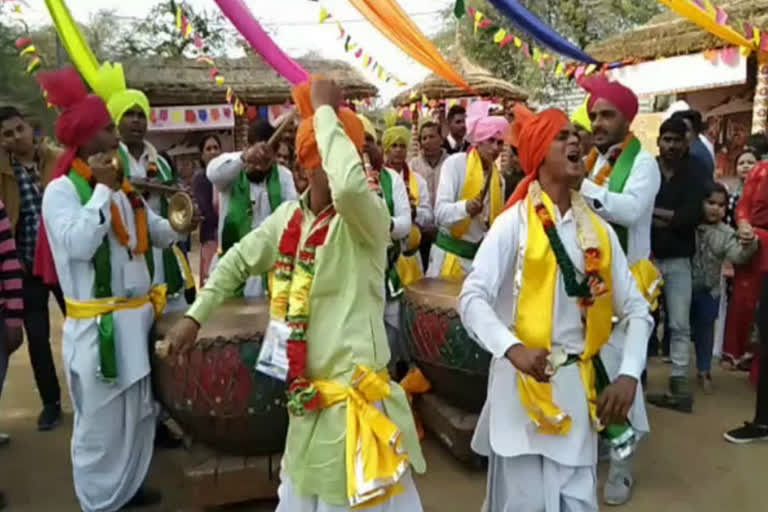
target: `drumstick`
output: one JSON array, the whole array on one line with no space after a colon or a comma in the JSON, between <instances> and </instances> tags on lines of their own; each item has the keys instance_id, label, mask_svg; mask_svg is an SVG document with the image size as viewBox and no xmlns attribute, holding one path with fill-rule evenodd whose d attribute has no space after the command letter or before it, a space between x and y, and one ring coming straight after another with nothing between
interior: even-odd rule
<instances>
[{"instance_id":1,"label":"drumstick","mask_svg":"<svg viewBox=\"0 0 768 512\"><path fill-rule=\"evenodd\" d=\"M155 354L161 359L166 359L170 352L171 346L170 342L164 340L159 340L155 342Z\"/></svg>"},{"instance_id":2,"label":"drumstick","mask_svg":"<svg viewBox=\"0 0 768 512\"><path fill-rule=\"evenodd\" d=\"M292 123L297 113L294 111L287 116L281 123L277 128L274 133L269 139L267 143L270 147L274 146L276 142L278 142L280 138L285 131Z\"/></svg>"}]
</instances>

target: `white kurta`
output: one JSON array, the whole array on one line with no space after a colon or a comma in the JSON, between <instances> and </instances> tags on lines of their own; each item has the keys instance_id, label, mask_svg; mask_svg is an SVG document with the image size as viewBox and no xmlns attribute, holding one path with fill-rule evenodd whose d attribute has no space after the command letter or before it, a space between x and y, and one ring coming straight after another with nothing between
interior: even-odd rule
<instances>
[{"instance_id":1,"label":"white kurta","mask_svg":"<svg viewBox=\"0 0 768 512\"><path fill-rule=\"evenodd\" d=\"M466 210L466 200L461 200L461 194L466 175L467 153L457 153L446 159L441 170L434 210L435 224L441 232L450 235L450 231L453 225L465 219L469 216ZM480 242L488 230L485 222L490 208L490 190L485 197L483 212L473 218L467 231L462 240L474 243ZM433 243L430 253L430 260L426 277L439 277L445 256L445 251ZM472 265L472 260L458 258L464 272L468 273ZM503 199L504 180L500 173L501 188L500 192Z\"/></svg>"},{"instance_id":2,"label":"white kurta","mask_svg":"<svg viewBox=\"0 0 768 512\"><path fill-rule=\"evenodd\" d=\"M394 170L384 167L383 172L389 173L392 183L392 197L394 213L391 217L392 223L391 237L394 244L401 244L407 241L412 224L412 218L409 198L405 183L399 173ZM385 308L384 320L393 361L408 359L408 353L403 344L403 340L400 331L400 297L387 301Z\"/></svg>"},{"instance_id":3,"label":"white kurta","mask_svg":"<svg viewBox=\"0 0 768 512\"><path fill-rule=\"evenodd\" d=\"M630 266L638 261L651 258L651 227L655 199L660 187L660 175L657 161L652 155L644 150L640 150L635 160L622 193L609 193L607 184L601 187L590 180L585 180L582 185L581 192L595 212L606 220L627 228L627 259ZM624 326L618 325L609 343L600 353L609 376L615 379L621 363L622 343L624 338L620 333ZM646 434L650 429L646 411L643 390L640 384L630 416L630 421L635 429ZM594 179L607 161L607 156L600 154L589 178Z\"/></svg>"},{"instance_id":4,"label":"white kurta","mask_svg":"<svg viewBox=\"0 0 768 512\"><path fill-rule=\"evenodd\" d=\"M218 241L221 239L224 224L228 210L232 187L243 169L242 152L233 152L231 153L223 153L209 162L206 172L207 177L211 181L219 195L219 208ZM253 215L251 226L255 230L272 213L266 180L259 183L250 182L250 195ZM278 173L283 201L296 200L298 196L291 171L282 166L278 165ZM244 297L260 297L265 295L261 276L256 276L248 279L245 286ZM210 271L212 272L219 257L214 257Z\"/></svg>"},{"instance_id":5,"label":"white kurta","mask_svg":"<svg viewBox=\"0 0 768 512\"><path fill-rule=\"evenodd\" d=\"M128 502L144 482L152 456L156 413L151 391L149 348L149 332L154 319L153 307L149 303L139 308L114 313L116 355L118 378L114 385L107 384L97 377L99 362L97 319L77 320L68 318L63 325L63 360L74 410L74 426L71 445L75 489L82 509L87 512L107 512L117 510ZM60 177L49 184L43 197L42 212L61 287L66 298L86 301L94 298L95 271L91 260L106 235L109 239L112 293L118 297L143 296L151 289L151 279L143 256L131 256L125 247L120 246L111 229L110 201L115 200L130 237L130 245L135 248L136 234L133 212L124 193L114 192L102 185L97 185L90 200L83 206L72 182L66 177ZM149 232L154 244L167 247L178 239L167 222L147 208Z\"/></svg>"},{"instance_id":6,"label":"white kurta","mask_svg":"<svg viewBox=\"0 0 768 512\"><path fill-rule=\"evenodd\" d=\"M130 167L129 173L130 179L139 179L143 180L147 179L147 173L146 169L150 162L150 153L157 154L157 151L151 143L144 141L145 148L142 154L138 160L134 157L123 143L121 143L127 156ZM162 249L155 247L153 249L153 260L155 264L155 269L152 284L161 284L166 282L163 262ZM169 297L168 304L165 311L171 312L184 311L188 306L183 290L174 297ZM146 201L150 209L159 215L161 210L161 194L157 193L150 193ZM183 277L182 266L179 267ZM162 158L159 154L157 158Z\"/></svg>"},{"instance_id":7,"label":"white kurta","mask_svg":"<svg viewBox=\"0 0 768 512\"><path fill-rule=\"evenodd\" d=\"M488 394L473 440L473 449L481 454L508 457L539 455L565 466L594 466L597 462L597 436L591 425L585 393L577 364L560 369L552 380L554 402L572 418L572 429L564 436L537 434L518 397L516 369L504 356L510 346L522 343L514 334L516 303L517 259L523 257L527 236L527 202L523 201L502 214L496 221L483 242L466 279L459 300L459 310L463 324L475 339L493 355L490 372ZM652 323L646 302L635 285L617 238L612 230L608 230L611 239L613 298L614 314L627 324L620 374L639 379L645 366L646 344ZM568 354L578 354L584 351L584 331L577 299L566 296L563 278L559 275L553 307L552 347L562 346ZM563 218L557 212L555 221L560 238L579 275L583 280L584 258L578 243L575 224L570 210Z\"/></svg>"}]
</instances>

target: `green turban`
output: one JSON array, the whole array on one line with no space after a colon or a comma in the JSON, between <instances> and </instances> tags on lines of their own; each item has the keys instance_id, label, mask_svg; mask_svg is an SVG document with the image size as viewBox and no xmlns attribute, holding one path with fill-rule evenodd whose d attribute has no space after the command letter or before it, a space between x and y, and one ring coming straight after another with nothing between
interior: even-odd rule
<instances>
[{"instance_id":1,"label":"green turban","mask_svg":"<svg viewBox=\"0 0 768 512\"><path fill-rule=\"evenodd\" d=\"M395 126L387 129L382 136L382 144L384 152L386 152L396 143L402 143L408 146L410 141L411 135L409 129L403 126Z\"/></svg>"},{"instance_id":2,"label":"green turban","mask_svg":"<svg viewBox=\"0 0 768 512\"><path fill-rule=\"evenodd\" d=\"M126 89L112 94L107 103L107 107L114 122L118 125L126 112L137 106L143 111L148 120L150 117L150 105L146 96L142 91L134 89Z\"/></svg>"}]
</instances>

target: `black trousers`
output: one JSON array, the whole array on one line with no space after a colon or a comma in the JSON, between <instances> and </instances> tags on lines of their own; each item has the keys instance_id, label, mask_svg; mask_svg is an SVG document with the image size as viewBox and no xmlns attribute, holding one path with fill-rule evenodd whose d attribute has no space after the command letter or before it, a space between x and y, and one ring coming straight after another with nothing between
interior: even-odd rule
<instances>
[{"instance_id":1,"label":"black trousers","mask_svg":"<svg viewBox=\"0 0 768 512\"><path fill-rule=\"evenodd\" d=\"M45 285L40 278L26 274L23 281L24 315L24 323L27 339L27 345L35 379L43 405L59 403L61 394L50 342L49 293L53 293L63 314L65 309L64 299L60 287L53 288Z\"/></svg>"},{"instance_id":2,"label":"black trousers","mask_svg":"<svg viewBox=\"0 0 768 512\"><path fill-rule=\"evenodd\" d=\"M762 283L759 302L759 308L757 318L759 333L760 348L759 375L755 418L754 422L763 425L768 425L768 275L764 275Z\"/></svg>"}]
</instances>

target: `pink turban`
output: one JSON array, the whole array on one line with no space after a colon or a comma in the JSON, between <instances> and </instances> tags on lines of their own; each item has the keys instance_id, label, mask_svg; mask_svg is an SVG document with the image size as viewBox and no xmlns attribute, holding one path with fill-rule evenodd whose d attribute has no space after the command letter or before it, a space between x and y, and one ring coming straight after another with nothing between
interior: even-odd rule
<instances>
[{"instance_id":1,"label":"pink turban","mask_svg":"<svg viewBox=\"0 0 768 512\"><path fill-rule=\"evenodd\" d=\"M610 81L604 76L598 75L582 79L580 84L590 95L588 102L588 108L590 112L595 104L599 99L604 99L613 105L618 111L622 113L628 122L631 123L637 114L639 106L637 97L633 91L618 82Z\"/></svg>"},{"instance_id":2,"label":"pink turban","mask_svg":"<svg viewBox=\"0 0 768 512\"><path fill-rule=\"evenodd\" d=\"M504 117L498 116L489 116L489 109L492 104L487 101L475 101L469 108L467 115L467 131L466 140L473 145L480 143L494 137L504 137L509 129L509 123Z\"/></svg>"},{"instance_id":3,"label":"pink turban","mask_svg":"<svg viewBox=\"0 0 768 512\"><path fill-rule=\"evenodd\" d=\"M56 138L67 149L58 159L52 178L56 178L68 172L79 148L87 143L97 135L99 131L110 125L112 121L106 105L102 99L95 95L89 95L78 73L72 68L65 68L59 71L43 72L38 73L37 80L46 95L47 102L60 110L55 127ZM46 284L54 284L58 281L44 225L41 218L35 255L34 274L40 276Z\"/></svg>"},{"instance_id":4,"label":"pink turban","mask_svg":"<svg viewBox=\"0 0 768 512\"><path fill-rule=\"evenodd\" d=\"M507 203L506 208L510 207L526 197L530 183L537 179L539 169L544 161L552 143L561 131L569 122L567 115L559 109L549 109L537 115L524 116L518 129L518 156L520 164L526 176L518 185ZM515 125L519 122L516 116Z\"/></svg>"}]
</instances>

